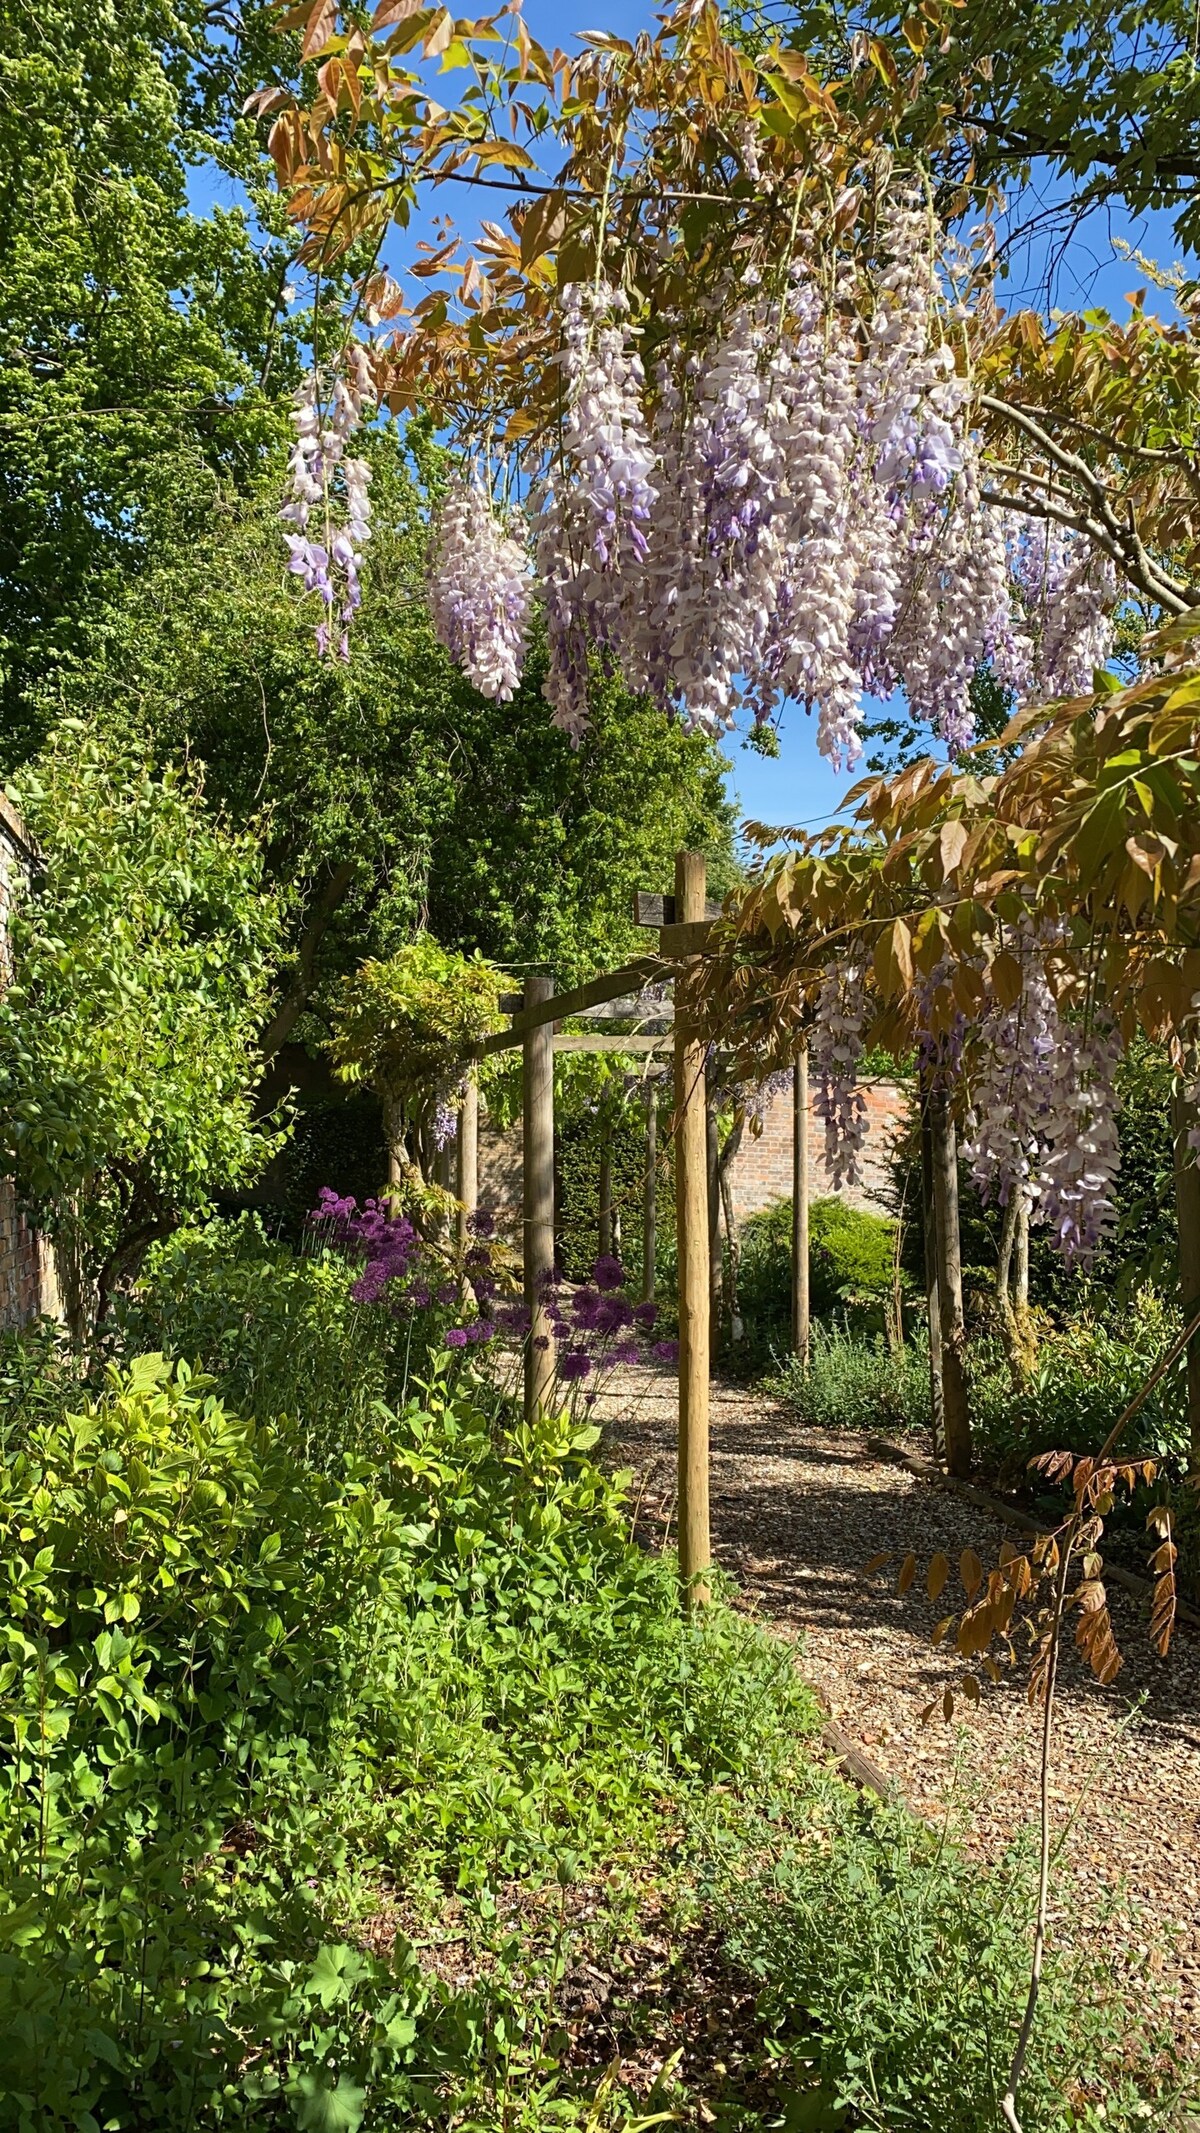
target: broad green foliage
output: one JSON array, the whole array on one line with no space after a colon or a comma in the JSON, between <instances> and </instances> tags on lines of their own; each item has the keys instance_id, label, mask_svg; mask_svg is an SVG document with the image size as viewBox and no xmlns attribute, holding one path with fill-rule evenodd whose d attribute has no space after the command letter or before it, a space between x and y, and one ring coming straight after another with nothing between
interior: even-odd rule
<instances>
[{"instance_id":1,"label":"broad green foliage","mask_svg":"<svg viewBox=\"0 0 1200 2133\"><path fill-rule=\"evenodd\" d=\"M466 957L442 948L432 935L423 932L384 961L371 960L343 979L332 1000L330 1048L340 1079L373 1084L389 1105L421 1104L460 1072L471 1049L504 1024L499 1005L503 977L479 958Z\"/></svg>"},{"instance_id":2,"label":"broad green foliage","mask_svg":"<svg viewBox=\"0 0 1200 2133\"><path fill-rule=\"evenodd\" d=\"M215 1377L235 1409L261 1425L287 1415L295 1443L310 1464L337 1473L344 1452L363 1450L374 1438L372 1419L376 1403L404 1389L405 1333L386 1312L364 1309L349 1297L352 1272L342 1254L311 1245L300 1253L269 1242L253 1218L244 1216L236 1225L218 1218L202 1228L187 1228L151 1248L135 1289L117 1303L114 1319L125 1351L161 1350Z\"/></svg>"},{"instance_id":3,"label":"broad green foliage","mask_svg":"<svg viewBox=\"0 0 1200 2133\"><path fill-rule=\"evenodd\" d=\"M256 1047L279 941L279 903L261 887L261 862L252 838L227 834L208 812L195 778L172 771L154 777L130 754L87 732L66 726L17 787L17 797L42 852L43 869L15 912L12 931L15 977L0 1003L0 1156L59 1247L71 1320L79 1332L152 1239L209 1202L215 1186L236 1186L258 1173L276 1141L253 1122L251 1095L257 1075Z\"/></svg>"},{"instance_id":4,"label":"broad green foliage","mask_svg":"<svg viewBox=\"0 0 1200 2133\"><path fill-rule=\"evenodd\" d=\"M457 1883L481 1933L512 1876L565 1883L621 1850L645 1850L665 1803L766 1773L812 1710L787 1658L719 1605L701 1629L681 1623L672 1568L632 1547L619 1491L586 1457L594 1435L557 1418L503 1435L466 1390L448 1398L436 1380L400 1412L373 1411L370 1436L334 1475L301 1457L307 1418L263 1427L236 1417L207 1381L154 1355L141 1357L86 1404L25 1398L15 1412L0 1488L0 1565L6 1626L0 1696L0 2126L50 2133L60 2127L457 2125L470 2102L553 2073L549 2004L510 1937L500 1936L489 1980L458 1990L419 1967L401 1931L386 1962L359 1945L359 1924L403 1891L407 1921Z\"/></svg>"},{"instance_id":5,"label":"broad green foliage","mask_svg":"<svg viewBox=\"0 0 1200 2133\"><path fill-rule=\"evenodd\" d=\"M146 509L169 488L186 513L224 476L243 483L281 434L277 406L296 374L296 332L281 319L290 242L252 234L242 211L219 208L202 217L188 207L188 165L204 154L205 137L189 129L188 91L202 51L218 59L199 6L52 0L34 10L7 3L0 12L4 94L0 99L0 155L7 195L0 244L0 658L4 764L9 768L37 737L42 718L29 703L30 686L52 690L56 673L76 655L85 614L145 563ZM236 60L225 37L221 90L212 69L206 121L217 122L237 100ZM286 230L284 218L266 207L265 226Z\"/></svg>"},{"instance_id":6,"label":"broad green foliage","mask_svg":"<svg viewBox=\"0 0 1200 2133\"><path fill-rule=\"evenodd\" d=\"M1113 8L1106 0L1045 0L1031 12L1012 0L970 0L945 19L944 42L914 8L902 16L906 47L897 40L896 55L903 68L923 59L915 103L903 116L901 135L930 153L937 174L984 189L1020 182L1039 161L1055 171L1063 225L1089 203L1123 203L1134 216L1155 208L1172 216L1180 241L1195 251L1199 232L1195 182L1200 173L1200 78L1197 73L1194 12L1189 0L1158 0ZM870 1L848 13L824 0L793 0L783 15L789 41L841 73L847 58L846 36L851 25L889 34L897 23L897 9Z\"/></svg>"},{"instance_id":7,"label":"broad green foliage","mask_svg":"<svg viewBox=\"0 0 1200 2133\"><path fill-rule=\"evenodd\" d=\"M816 1200L810 1207L810 1299L812 1311L823 1318L846 1311L861 1324L879 1312L892 1289L896 1226L892 1218L856 1208L837 1197ZM785 1331L790 1318L792 1202L788 1197L749 1217L742 1227L739 1291L744 1318L758 1326Z\"/></svg>"}]
</instances>

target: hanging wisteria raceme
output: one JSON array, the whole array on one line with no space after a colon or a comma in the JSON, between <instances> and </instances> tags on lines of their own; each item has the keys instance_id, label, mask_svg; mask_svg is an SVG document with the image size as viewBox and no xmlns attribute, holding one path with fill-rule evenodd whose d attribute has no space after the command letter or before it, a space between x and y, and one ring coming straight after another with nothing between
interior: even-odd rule
<instances>
[{"instance_id":1,"label":"hanging wisteria raceme","mask_svg":"<svg viewBox=\"0 0 1200 2133\"><path fill-rule=\"evenodd\" d=\"M628 299L602 284L596 290L569 283L563 298L563 365L566 409L559 452L535 498L535 538L538 567L544 590L551 667L544 688L555 721L577 744L588 727L586 646L591 643L634 671L638 662L637 632L645 612L640 583L647 553L649 522L658 491L650 479L655 461L643 412L644 373L627 320Z\"/></svg>"},{"instance_id":2,"label":"hanging wisteria raceme","mask_svg":"<svg viewBox=\"0 0 1200 2133\"><path fill-rule=\"evenodd\" d=\"M1091 691L1094 673L1107 665L1113 646L1112 611L1117 601L1117 580L1110 560L1085 534L1044 521L1032 521L1015 532L1011 541L1012 575L1034 641L1031 669L1024 693L1034 689L1040 698L1070 697Z\"/></svg>"},{"instance_id":3,"label":"hanging wisteria raceme","mask_svg":"<svg viewBox=\"0 0 1200 2133\"><path fill-rule=\"evenodd\" d=\"M511 701L521 678L529 616L528 562L523 544L507 532L480 480L454 479L436 517L430 562L430 606L436 636L480 693L490 700Z\"/></svg>"},{"instance_id":4,"label":"hanging wisteria raceme","mask_svg":"<svg viewBox=\"0 0 1200 2133\"><path fill-rule=\"evenodd\" d=\"M1095 1027L1085 1032L1071 1030L1055 1055L1051 1097L1043 1131L1044 1148L1037 1180L1036 1217L1049 1228L1054 1245L1066 1262L1087 1267L1115 1221L1113 1189L1120 1163L1115 1076L1121 1055L1120 1039L1112 1029Z\"/></svg>"},{"instance_id":5,"label":"hanging wisteria raceme","mask_svg":"<svg viewBox=\"0 0 1200 2133\"><path fill-rule=\"evenodd\" d=\"M982 667L1018 697L1079 689L1109 654L1116 584L1109 562L1083 537L1035 527L984 493L980 438L973 426L971 388L944 333L960 321L927 204L901 195L874 224L873 295L857 266L823 250L819 231L797 232L795 260L767 285L757 269L733 270L696 315L651 316L658 349L648 382L627 297L606 283L565 283L561 293L561 420L527 448L525 509L550 656L544 689L555 722L578 744L587 729L589 656L594 653L689 727L720 735L747 708L766 721L789 699L817 713L819 749L838 765L857 760L862 697L900 689L955 755L972 741L972 683ZM442 507L433 548L430 598L439 637L483 694L504 701L519 678L531 595L516 530L493 513L486 489L459 480ZM354 392L339 385L331 428L310 387L293 464L294 570L331 605L329 547L308 541L308 516L323 498ZM951 246L954 272L968 254Z\"/></svg>"},{"instance_id":6,"label":"hanging wisteria raceme","mask_svg":"<svg viewBox=\"0 0 1200 2133\"><path fill-rule=\"evenodd\" d=\"M981 1024L972 1059L971 1106L963 1149L974 1182L985 1201L994 1194L1001 1206L1006 1206L1014 1190L1033 1193L1052 1106L1055 1063L1065 1036L1055 999L1046 977L1041 946L1028 926L1013 947L1021 965L1021 994L1007 1006L993 1000Z\"/></svg>"},{"instance_id":7,"label":"hanging wisteria raceme","mask_svg":"<svg viewBox=\"0 0 1200 2133\"><path fill-rule=\"evenodd\" d=\"M1057 937L1026 926L1013 946L1022 967L1020 996L1008 1005L994 1001L982 1020L971 1047L971 1112L963 1151L982 1196L1006 1205L1015 1190L1028 1197L1035 1219L1050 1229L1053 1245L1068 1264L1089 1265L1115 1218L1112 1190L1120 1161L1114 1076L1122 1052L1117 1034L1108 1028L1080 1029L1062 1012L1047 976L1046 959Z\"/></svg>"},{"instance_id":8,"label":"hanging wisteria raceme","mask_svg":"<svg viewBox=\"0 0 1200 2133\"><path fill-rule=\"evenodd\" d=\"M313 370L296 393L293 414L296 437L289 460L287 499L279 515L288 529L289 569L321 603L324 611L315 631L318 653L324 658L334 649L341 660L349 658L349 626L361 603L362 552L371 535L370 466L347 449L362 422L364 405L373 395L366 349L359 342L350 342L342 370L329 377Z\"/></svg>"},{"instance_id":9,"label":"hanging wisteria raceme","mask_svg":"<svg viewBox=\"0 0 1200 2133\"><path fill-rule=\"evenodd\" d=\"M867 1106L859 1083L869 1012L866 967L842 958L829 966L824 976L809 1037L809 1054L814 1110L823 1123L825 1160L834 1188L860 1181L859 1159L867 1132Z\"/></svg>"}]
</instances>

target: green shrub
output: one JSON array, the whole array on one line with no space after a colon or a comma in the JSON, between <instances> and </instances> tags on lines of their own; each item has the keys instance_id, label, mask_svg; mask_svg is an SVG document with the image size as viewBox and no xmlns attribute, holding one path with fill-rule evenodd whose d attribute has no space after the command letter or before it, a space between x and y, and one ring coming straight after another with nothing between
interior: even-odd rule
<instances>
[{"instance_id":1,"label":"green shrub","mask_svg":"<svg viewBox=\"0 0 1200 2133\"><path fill-rule=\"evenodd\" d=\"M10 2080L0 2122L82 2124L132 2085L145 2105L166 2110L203 2063L217 2084L244 2048L238 2013L237 1905L225 1926L223 1844L273 1764L312 1763L326 1748L369 1644L374 1612L399 1551L397 1520L360 1477L336 1484L302 1465L267 1432L228 1414L205 1381L153 1354L110 1376L104 1394L77 1413L32 1426L0 1472L0 1740L0 1858L0 2056Z\"/></svg>"},{"instance_id":2,"label":"green shrub","mask_svg":"<svg viewBox=\"0 0 1200 2133\"><path fill-rule=\"evenodd\" d=\"M1150 1374L1178 1328L1178 1314L1151 1290L1144 1290L1113 1319L1085 1312L1041 1336L1035 1369L1027 1382L1017 1386L997 1344L972 1343L972 1407L980 1448L991 1463L1017 1469L1042 1450L1063 1449L1082 1454L1097 1451L1124 1408ZM1188 1444L1185 1367L1182 1360L1146 1400L1128 1426L1121 1443L1131 1457L1152 1457L1176 1472L1186 1460Z\"/></svg>"},{"instance_id":3,"label":"green shrub","mask_svg":"<svg viewBox=\"0 0 1200 2133\"><path fill-rule=\"evenodd\" d=\"M980 2133L1000 2123L999 2107L1028 1983L1033 1880L1030 1855L1020 1850L989 1871L965 1859L943 1832L838 1783L815 1783L793 1810L793 1834L781 1841L778 1823L747 1829L728 1844L715 1890L731 1957L760 1982L760 2013L775 2034L776 2063L791 2071L785 2116L769 2122L815 2129L869 2128L881 2133ZM1019 2108L1026 2133L1092 2126L1133 2128L1160 2121L1143 2094L1154 2086L1152 2060L1162 2041L1150 1979L1118 1980L1099 1963L1059 1951L1048 1962Z\"/></svg>"},{"instance_id":4,"label":"green shrub","mask_svg":"<svg viewBox=\"0 0 1200 2133\"><path fill-rule=\"evenodd\" d=\"M837 1197L815 1200L810 1211L810 1303L814 1315L821 1318L848 1313L855 1322L870 1330L881 1330L885 1305L892 1292L896 1224L891 1218L855 1208ZM739 1296L748 1334L775 1328L782 1340L790 1321L792 1200L782 1199L748 1218L742 1228Z\"/></svg>"},{"instance_id":5,"label":"green shrub","mask_svg":"<svg viewBox=\"0 0 1200 2133\"><path fill-rule=\"evenodd\" d=\"M336 1469L344 1452L363 1443L375 1404L402 1387L407 1341L387 1314L359 1306L348 1296L352 1276L344 1256L310 1242L299 1252L268 1240L254 1217L183 1230L151 1250L136 1290L118 1307L117 1328L125 1353L157 1350L186 1361L219 1381L230 1405L261 1423L289 1416L299 1450L313 1463Z\"/></svg>"},{"instance_id":6,"label":"green shrub","mask_svg":"<svg viewBox=\"0 0 1200 2133\"><path fill-rule=\"evenodd\" d=\"M872 1429L912 1432L929 1428L930 1392L928 1347L923 1335L908 1340L897 1352L879 1335L867 1338L843 1324L813 1324L808 1370L803 1370L795 1357L786 1358L771 1385L792 1406L800 1420L809 1426L837 1430Z\"/></svg>"},{"instance_id":7,"label":"green shrub","mask_svg":"<svg viewBox=\"0 0 1200 2133\"><path fill-rule=\"evenodd\" d=\"M512 1876L554 1882L658 1837L664 1803L770 1771L788 1736L815 1716L787 1655L719 1603L698 1623L681 1619L673 1566L631 1546L620 1490L586 1456L596 1434L555 1418L502 1436L463 1386L449 1394L435 1377L399 1414L374 1406L369 1440L336 1481L296 1456L297 1428L240 1420L187 1368L150 1355L111 1375L100 1398L48 1421L28 1404L0 1482L0 1597L5 1625L0 1710L0 2127L50 2133L61 2127L356 2126L460 2123L464 2102L538 2066L537 2022L549 2023L548 1986L531 1984L510 1932L488 1983L458 1992L419 1970L402 1933L386 1963L356 1947L352 1925L398 1885L411 1912L425 1893L458 1886L483 1920Z\"/></svg>"}]
</instances>

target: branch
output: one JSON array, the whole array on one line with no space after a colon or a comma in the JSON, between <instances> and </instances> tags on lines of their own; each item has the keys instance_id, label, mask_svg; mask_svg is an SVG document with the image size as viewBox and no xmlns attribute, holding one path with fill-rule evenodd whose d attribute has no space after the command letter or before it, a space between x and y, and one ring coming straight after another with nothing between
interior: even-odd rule
<instances>
[{"instance_id":1,"label":"branch","mask_svg":"<svg viewBox=\"0 0 1200 2133\"><path fill-rule=\"evenodd\" d=\"M345 899L357 871L353 863L344 861L334 869L314 900L296 953L297 975L263 1034L261 1049L263 1063L268 1064L282 1047L307 1004L313 988L316 956L334 915Z\"/></svg>"}]
</instances>

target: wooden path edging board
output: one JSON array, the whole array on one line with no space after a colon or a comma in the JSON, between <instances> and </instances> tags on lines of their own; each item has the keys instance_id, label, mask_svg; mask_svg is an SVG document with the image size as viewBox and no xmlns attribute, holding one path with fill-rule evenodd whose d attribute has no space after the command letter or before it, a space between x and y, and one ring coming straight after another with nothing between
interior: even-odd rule
<instances>
[{"instance_id":1,"label":"wooden path edging board","mask_svg":"<svg viewBox=\"0 0 1200 2133\"><path fill-rule=\"evenodd\" d=\"M1044 1538L1049 1530L1016 1504L996 1496L974 1484L948 1474L932 1460L884 1437L868 1436L865 1448L875 1456L902 1466L918 1478L931 1481L1003 1522L1034 1538ZM1103 1577L1137 1597L1150 1600L1153 1590L1152 1583L1105 1558ZM1200 1611L1177 1599L1176 1614L1178 1620L1194 1630L1200 1630Z\"/></svg>"}]
</instances>

